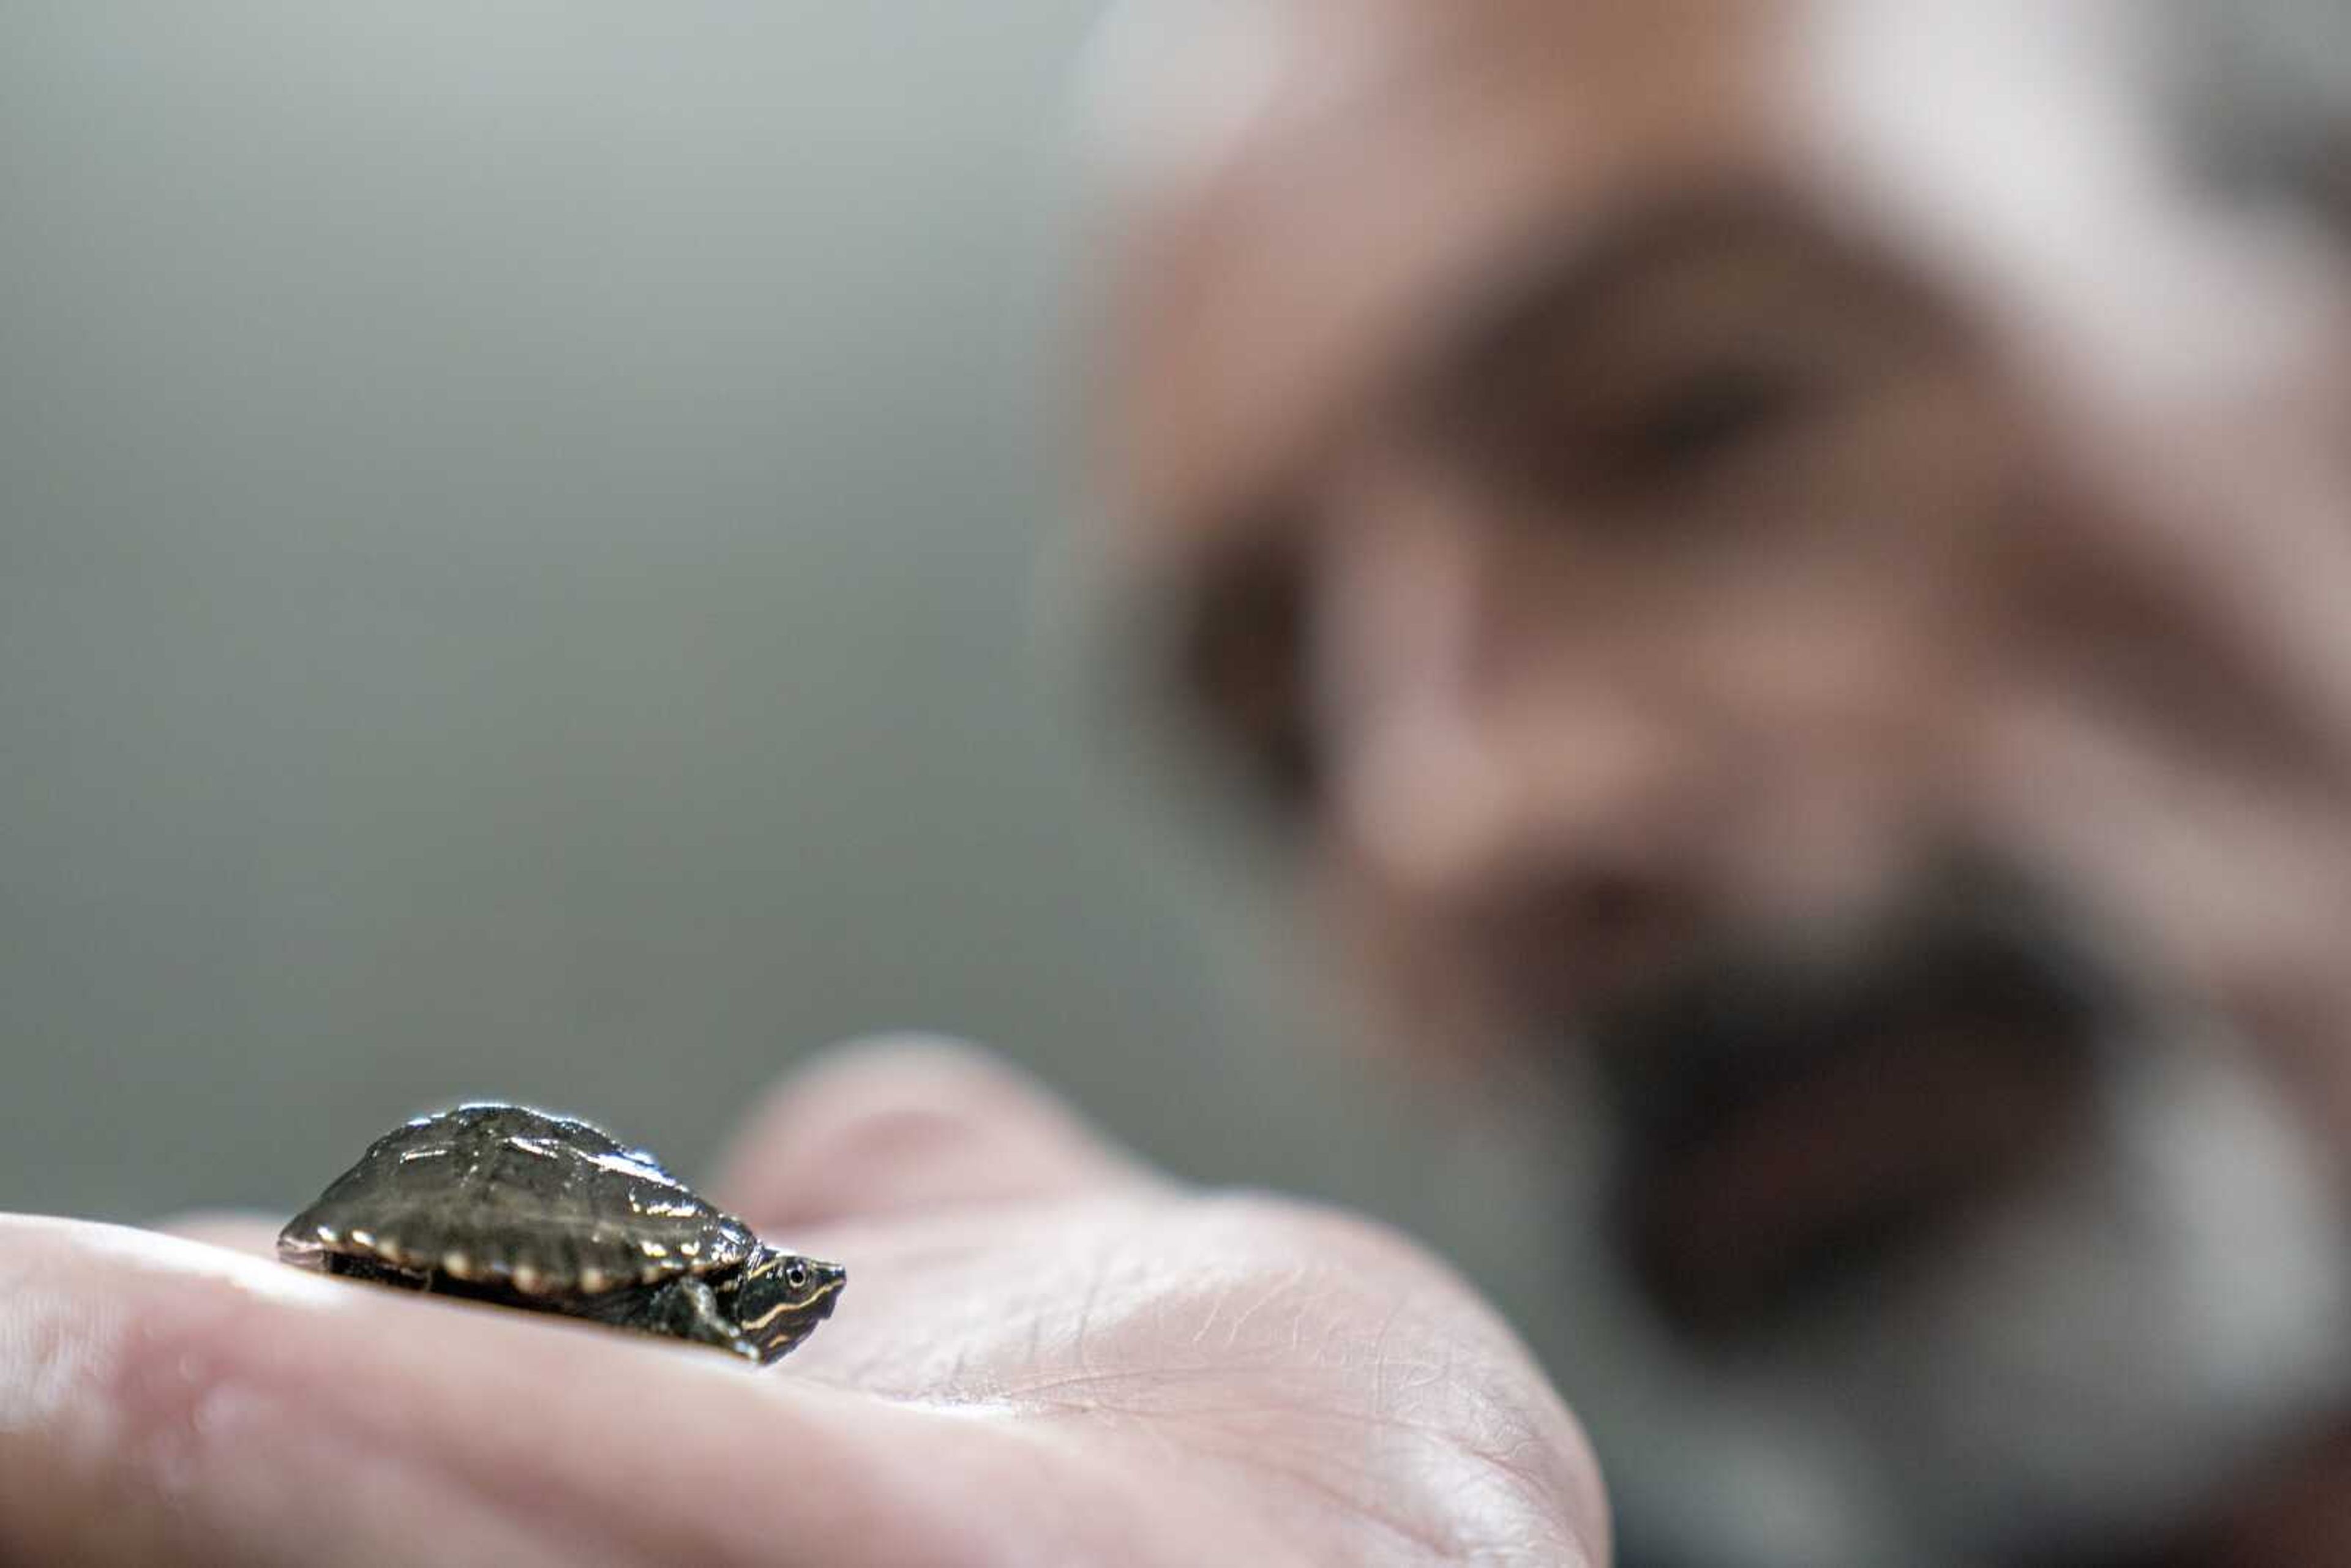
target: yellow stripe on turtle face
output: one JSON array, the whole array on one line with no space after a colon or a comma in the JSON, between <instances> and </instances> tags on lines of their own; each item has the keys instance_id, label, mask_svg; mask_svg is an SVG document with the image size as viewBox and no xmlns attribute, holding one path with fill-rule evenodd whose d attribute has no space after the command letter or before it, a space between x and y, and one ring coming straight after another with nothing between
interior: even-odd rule
<instances>
[{"instance_id":1,"label":"yellow stripe on turtle face","mask_svg":"<svg viewBox=\"0 0 2351 1568\"><path fill-rule=\"evenodd\" d=\"M844 1281L835 1279L804 1301L780 1303L758 1319L738 1324L741 1331L747 1333L756 1333L787 1312L799 1312L808 1311L826 1297L838 1291Z\"/></svg>"}]
</instances>

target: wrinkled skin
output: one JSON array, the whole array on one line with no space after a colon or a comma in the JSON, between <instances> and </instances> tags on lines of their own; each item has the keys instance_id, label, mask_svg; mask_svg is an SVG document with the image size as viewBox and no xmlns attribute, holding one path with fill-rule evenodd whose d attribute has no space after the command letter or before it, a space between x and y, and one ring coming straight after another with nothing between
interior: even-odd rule
<instances>
[{"instance_id":1,"label":"wrinkled skin","mask_svg":"<svg viewBox=\"0 0 2351 1568\"><path fill-rule=\"evenodd\" d=\"M852 1262L856 1298L788 1367L765 1374L609 1331L309 1277L266 1260L267 1224L224 1219L183 1225L184 1238L37 1217L0 1218L0 1563L1602 1563L1607 1549L1595 1470L1572 1420L1507 1331L1439 1266L1395 1237L1339 1215L1268 1198L1184 1190L1104 1145L1026 1082L962 1050L897 1045L837 1059L784 1091L751 1121L713 1195L762 1228Z\"/></svg>"}]
</instances>

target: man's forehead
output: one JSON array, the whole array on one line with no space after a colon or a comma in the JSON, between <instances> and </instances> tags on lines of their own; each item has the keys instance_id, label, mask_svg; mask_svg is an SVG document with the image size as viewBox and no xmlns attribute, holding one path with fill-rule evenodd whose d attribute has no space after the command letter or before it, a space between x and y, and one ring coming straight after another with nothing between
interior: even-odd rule
<instances>
[{"instance_id":1,"label":"man's forehead","mask_svg":"<svg viewBox=\"0 0 2351 1568\"><path fill-rule=\"evenodd\" d=\"M1103 333L1107 458L1122 486L1167 497L1228 484L1289 447L1440 320L1450 301L1541 231L1618 203L1640 204L1695 184L1750 184L1771 177L1785 32L1797 6L1734 0L1191 0L1131 13L1107 34L1093 98L1103 135L1114 269ZM1194 516L1215 509L1186 500L1174 507Z\"/></svg>"},{"instance_id":2,"label":"man's forehead","mask_svg":"<svg viewBox=\"0 0 2351 1568\"><path fill-rule=\"evenodd\" d=\"M1557 0L1127 0L1111 9L1096 37L1088 83L1092 141L1124 177L1165 182L1196 181L1240 159L1279 158L1288 139L1331 134L1347 113L1442 82L1450 75L1486 73L1498 59L1539 60L1567 88L1582 60L1604 78L1619 75L1646 54L1688 65L1712 43L1750 32L1755 21L1793 10L1795 0L1608 0L1565 5Z\"/></svg>"}]
</instances>

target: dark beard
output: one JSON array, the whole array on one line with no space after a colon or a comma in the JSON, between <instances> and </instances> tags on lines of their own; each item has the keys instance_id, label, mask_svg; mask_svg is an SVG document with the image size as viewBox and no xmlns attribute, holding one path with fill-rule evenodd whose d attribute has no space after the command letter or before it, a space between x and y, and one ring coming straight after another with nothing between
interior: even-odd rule
<instances>
[{"instance_id":1,"label":"dark beard","mask_svg":"<svg viewBox=\"0 0 2351 1568\"><path fill-rule=\"evenodd\" d=\"M2131 1035L2127 991L2032 883L1979 855L1947 855L1886 898L1859 937L1807 949L1766 937L1718 945L1590 1019L1585 1035L1619 1138L1606 1191L1610 1238L1642 1289L1667 1322L1699 1342L1729 1344L1858 1287L1963 1214L2026 1181L2065 1143L2103 1049Z\"/></svg>"}]
</instances>

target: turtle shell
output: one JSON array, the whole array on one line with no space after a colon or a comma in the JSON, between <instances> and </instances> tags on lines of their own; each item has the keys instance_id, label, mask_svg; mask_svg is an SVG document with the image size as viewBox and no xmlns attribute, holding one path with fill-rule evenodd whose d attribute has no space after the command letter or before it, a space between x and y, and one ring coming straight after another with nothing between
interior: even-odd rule
<instances>
[{"instance_id":1,"label":"turtle shell","mask_svg":"<svg viewBox=\"0 0 2351 1568\"><path fill-rule=\"evenodd\" d=\"M279 1255L296 1265L332 1270L337 1258L371 1260L398 1270L511 1289L524 1296L587 1296L682 1274L719 1272L738 1267L758 1244L744 1222L705 1202L643 1151L627 1148L591 1124L509 1104L469 1104L413 1120L379 1139L280 1233Z\"/></svg>"}]
</instances>

